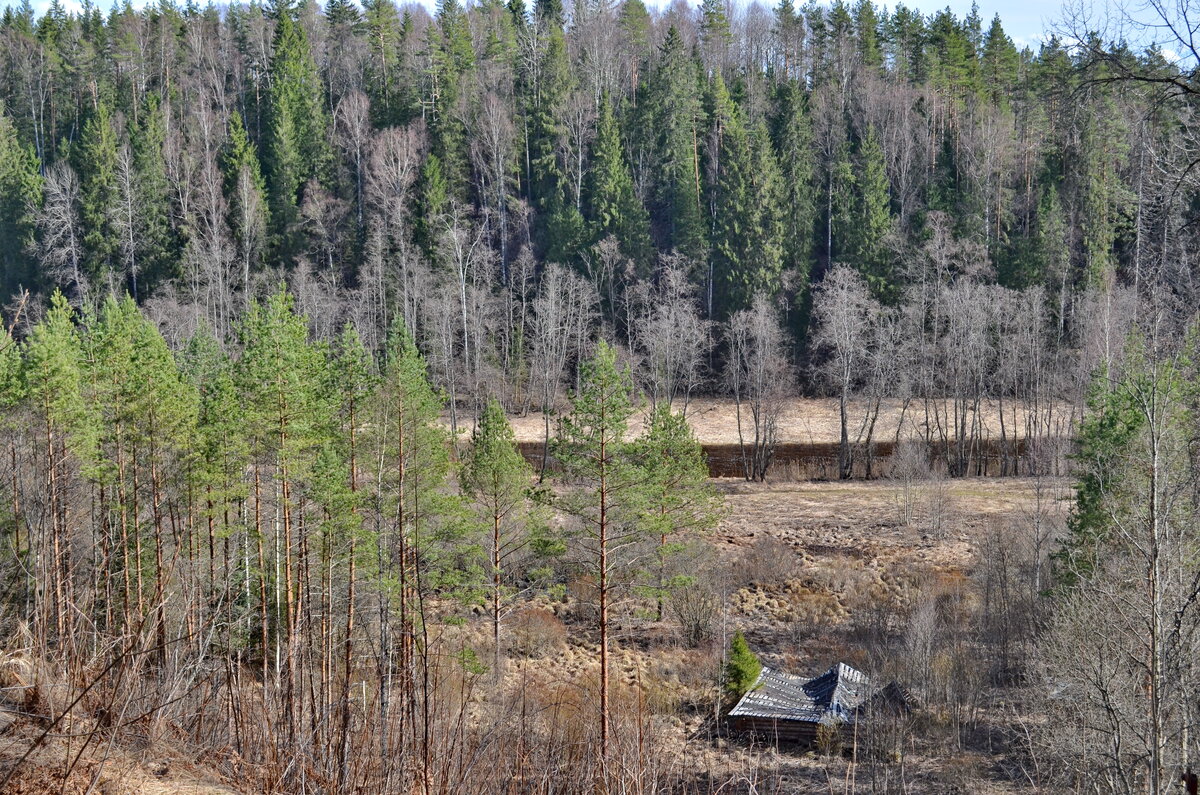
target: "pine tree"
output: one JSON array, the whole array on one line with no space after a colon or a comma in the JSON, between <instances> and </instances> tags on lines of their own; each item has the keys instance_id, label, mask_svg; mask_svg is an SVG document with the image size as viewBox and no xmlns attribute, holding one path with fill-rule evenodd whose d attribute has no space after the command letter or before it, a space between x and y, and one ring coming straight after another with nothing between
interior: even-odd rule
<instances>
[{"instance_id":1,"label":"pine tree","mask_svg":"<svg viewBox=\"0 0 1200 795\"><path fill-rule=\"evenodd\" d=\"M664 601L673 589L691 580L683 573L670 577L671 559L686 548L691 538L714 527L720 516L721 499L711 484L705 455L685 417L672 411L667 403L659 403L652 412L644 434L637 441L636 459L640 468L644 495L642 529L658 541L656 569L651 590L656 600L658 622L663 620Z\"/></svg>"},{"instance_id":2,"label":"pine tree","mask_svg":"<svg viewBox=\"0 0 1200 795\"><path fill-rule=\"evenodd\" d=\"M499 671L501 649L500 628L508 581L507 564L528 547L530 540L529 493L534 471L518 449L513 431L500 404L494 398L486 406L475 431L471 448L464 461L460 484L473 503L480 531L487 539L484 545L487 550L491 579L491 609L494 670Z\"/></svg>"},{"instance_id":3,"label":"pine tree","mask_svg":"<svg viewBox=\"0 0 1200 795\"><path fill-rule=\"evenodd\" d=\"M173 355L156 327L142 315L131 297L107 299L85 342L89 361L90 404L93 412L97 443L89 461L92 480L116 492L119 538L111 539L119 547L125 578L125 608L122 626L127 629L145 618L153 627L160 646L165 642L167 631L165 609L166 543L172 513L171 495L181 494L178 477L189 468L198 408L198 394L180 372ZM139 511L143 503L150 509Z\"/></svg>"},{"instance_id":4,"label":"pine tree","mask_svg":"<svg viewBox=\"0 0 1200 795\"><path fill-rule=\"evenodd\" d=\"M413 749L427 775L432 762L429 740L429 640L425 600L437 584L450 588L453 574L440 558L461 528L458 499L449 492L452 434L438 422L446 398L429 382L427 366L402 318L393 321L386 346L382 378L371 411L370 455L379 468L373 475L377 490L374 496L383 519L376 537L377 578L383 596L378 623L379 642L386 664L398 672L399 706L412 734L399 737L400 749ZM390 678L380 684L382 702L391 703L393 682ZM419 737L417 714L418 702L422 710ZM399 660L392 657L398 644Z\"/></svg>"},{"instance_id":5,"label":"pine tree","mask_svg":"<svg viewBox=\"0 0 1200 795\"><path fill-rule=\"evenodd\" d=\"M21 533L26 524L19 486L18 439L20 426L24 417L19 411L26 397L21 350L7 328L0 332L0 428L7 440L6 449L0 452L8 458L10 481L2 486L9 490L9 504L0 508L0 530L22 573L13 577L14 593L22 597L31 583L27 572L29 568L30 537L28 531Z\"/></svg>"},{"instance_id":6,"label":"pine tree","mask_svg":"<svg viewBox=\"0 0 1200 795\"><path fill-rule=\"evenodd\" d=\"M578 521L578 544L595 582L600 645L599 720L601 775L607 775L611 718L609 692L610 614L616 580L616 553L643 538L639 522L642 502L641 473L634 459L635 447L624 439L634 408L634 392L629 369L618 365L615 350L602 340L593 357L581 366L580 390L571 396L570 411L561 419L551 451L563 468L563 480L573 488L551 499L554 505Z\"/></svg>"},{"instance_id":7,"label":"pine tree","mask_svg":"<svg viewBox=\"0 0 1200 795\"><path fill-rule=\"evenodd\" d=\"M250 451L243 423L244 417L233 363L220 347L210 331L204 328L191 337L182 355L181 369L198 398L195 463L192 473L193 485L200 497L207 555L208 588L212 599L223 599L230 612L228 643L241 650L250 639L248 611L250 607L241 595L249 591L251 573L245 566L234 564L250 558L240 508L249 493L243 475L248 464ZM226 569L236 566L237 576L223 593L217 593L218 541L222 542L221 558ZM238 545L231 554L231 540Z\"/></svg>"},{"instance_id":8,"label":"pine tree","mask_svg":"<svg viewBox=\"0 0 1200 795\"><path fill-rule=\"evenodd\" d=\"M75 328L75 314L62 294L57 289L51 297L50 308L43 320L32 329L25 351L24 381L41 437L38 442L45 455L40 467L45 490L47 520L36 538L31 540L33 576L46 595L33 618L33 636L41 648L46 649L52 637L66 637L74 620L72 610L71 551L68 542L68 530L73 520L67 485L69 452L77 452L85 459L90 455L91 441L83 399L83 369L81 348Z\"/></svg>"},{"instance_id":9,"label":"pine tree","mask_svg":"<svg viewBox=\"0 0 1200 795\"><path fill-rule=\"evenodd\" d=\"M299 667L295 637L307 608L299 577L308 541L298 504L298 486L308 476L317 450L326 439L332 410L324 385L326 360L324 349L309 343L306 319L296 313L293 298L282 285L263 305L253 300L239 330L243 351L236 370L254 467L252 531L257 546L260 619L259 636L266 687L271 659L277 660L276 675L283 676L289 721L294 715L291 707L302 694L298 691ZM271 518L274 512L271 569L267 567L265 522ZM265 470L273 475L273 513L267 506L267 490L258 473Z\"/></svg>"},{"instance_id":10,"label":"pine tree","mask_svg":"<svg viewBox=\"0 0 1200 795\"><path fill-rule=\"evenodd\" d=\"M592 162L587 177L585 206L593 245L609 235L615 237L623 254L637 264L639 275L644 277L648 273L653 253L649 233L648 215L636 194L620 138L620 133L610 100L606 96L601 99L596 138L592 151Z\"/></svg>"},{"instance_id":11,"label":"pine tree","mask_svg":"<svg viewBox=\"0 0 1200 795\"><path fill-rule=\"evenodd\" d=\"M344 770L348 763L351 712L350 689L353 680L354 658L353 650L356 621L356 599L361 536L368 540L358 511L365 501L360 491L361 453L360 425L367 416L379 382L374 362L354 327L348 323L338 338L330 371L330 390L337 394L337 446L328 444L320 451L315 467L316 499L324 508L322 558L324 571L329 572L323 593L327 598L326 614L332 614L333 585L332 572L335 558L344 553L345 561L346 615L343 634L343 675L339 710L343 743L339 753L339 760ZM326 667L332 670L334 661L326 660Z\"/></svg>"},{"instance_id":12,"label":"pine tree","mask_svg":"<svg viewBox=\"0 0 1200 795\"><path fill-rule=\"evenodd\" d=\"M629 47L631 63L627 64L630 81L628 91L632 94L638 89L645 66L651 56L651 50L649 32L651 23L649 13L643 0L626 0L620 4L618 15L618 25Z\"/></svg>"},{"instance_id":13,"label":"pine tree","mask_svg":"<svg viewBox=\"0 0 1200 795\"><path fill-rule=\"evenodd\" d=\"M956 19L948 8L935 14L929 24L927 50L929 54L929 78L933 85L959 101L965 101L968 96L978 95L980 87L978 63L976 49L968 29Z\"/></svg>"}]
</instances>

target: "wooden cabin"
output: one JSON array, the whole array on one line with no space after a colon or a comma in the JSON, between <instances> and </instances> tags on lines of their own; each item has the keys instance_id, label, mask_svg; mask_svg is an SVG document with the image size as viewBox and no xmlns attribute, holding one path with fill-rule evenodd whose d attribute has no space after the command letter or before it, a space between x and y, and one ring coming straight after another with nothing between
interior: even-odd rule
<instances>
[{"instance_id":1,"label":"wooden cabin","mask_svg":"<svg viewBox=\"0 0 1200 795\"><path fill-rule=\"evenodd\" d=\"M792 743L809 748L816 744L819 727L824 726L845 736L847 729L866 717L885 702L888 707L906 711L912 706L912 698L901 686L893 682L882 688L875 688L865 673L839 662L823 674L813 678L802 677L764 667L755 683L728 714L732 727L735 731L751 733L775 744Z\"/></svg>"}]
</instances>

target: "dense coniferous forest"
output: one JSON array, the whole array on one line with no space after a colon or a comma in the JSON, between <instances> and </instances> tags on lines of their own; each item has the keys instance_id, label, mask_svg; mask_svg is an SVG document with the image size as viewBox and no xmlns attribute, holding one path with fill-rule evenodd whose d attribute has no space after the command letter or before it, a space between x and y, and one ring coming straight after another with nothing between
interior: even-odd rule
<instances>
[{"instance_id":1,"label":"dense coniferous forest","mask_svg":"<svg viewBox=\"0 0 1200 795\"><path fill-rule=\"evenodd\" d=\"M767 494L790 400L821 397L833 407L831 479L885 479L903 504L900 525L944 542L948 479L1005 474L1034 496L1006 535L972 537L972 566L881 584L839 639L875 672L904 678L926 711L856 736L842 792L981 791L979 780L1037 791L1169 792L1199 753L1192 703L1198 633L1195 522L1197 231L1196 51L1187 49L1187 8L1115 29L1070 12L1037 48L1016 46L1000 20L858 3L752 5L540 0L441 0L435 12L386 0L95 8L69 13L55 0L44 15L12 5L0 17L0 440L0 623L11 636L3 705L40 733L22 754L0 751L0 788L96 786L107 755L164 747L245 792L828 792L790 787L759 746L682 765L698 737L724 753L726 688L759 673L750 646L773 636L747 623L727 668L732 606L791 580L778 566L796 550L754 542L731 563L710 543L736 494ZM739 484L717 483L689 418L699 400L733 407ZM906 772L906 755L985 753L1004 760L966 774ZM585 658L566 680L544 673L565 647ZM518 439L511 420L537 416L538 434ZM674 652L639 658L670 629ZM1050 684L1072 694L1031 711ZM1074 497L1052 490L1071 469ZM827 631L816 619L791 638Z\"/></svg>"}]
</instances>

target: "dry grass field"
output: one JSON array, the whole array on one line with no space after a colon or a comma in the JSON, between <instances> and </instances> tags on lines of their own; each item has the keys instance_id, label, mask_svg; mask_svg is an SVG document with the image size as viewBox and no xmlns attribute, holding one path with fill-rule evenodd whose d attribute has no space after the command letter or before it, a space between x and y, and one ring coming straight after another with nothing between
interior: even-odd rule
<instances>
[{"instance_id":1,"label":"dry grass field","mask_svg":"<svg viewBox=\"0 0 1200 795\"><path fill-rule=\"evenodd\" d=\"M785 444L828 444L838 442L840 429L838 401L828 398L791 398L785 402L779 425L779 442ZM727 398L696 398L689 403L686 413L699 441L707 445L738 443L738 418L735 404ZM883 403L874 431L876 441L887 441L898 438L924 438L927 423L937 436L937 417L927 417L922 403L914 401L906 405L902 401L893 400ZM535 411L510 417L518 442L540 442L545 436L545 416ZM980 411L981 437L998 440L1001 436L1000 405L993 401L984 404ZM1026 416L1021 407L1008 403L1003 406L1005 432L1009 438L1023 435ZM1067 429L1073 419L1069 405L1048 407L1043 416L1059 431ZM852 439L856 436L866 408L864 404L854 403L850 413ZM641 429L641 412L630 425L630 435L637 435ZM472 423L459 416L459 430L469 436ZM743 416L743 423L751 422L748 413ZM752 426L746 424L747 432L752 434ZM550 426L553 433L554 421L552 416Z\"/></svg>"},{"instance_id":2,"label":"dry grass field","mask_svg":"<svg viewBox=\"0 0 1200 795\"><path fill-rule=\"evenodd\" d=\"M954 594L967 609L978 609L981 556L988 535L1015 538L1036 514L1052 523L1065 517L1070 491L1066 479L971 478L920 480L909 488L891 480L751 483L730 478L715 481L727 504L727 514L708 540L707 568L720 596L711 640L694 649L681 642L675 620L657 621L631 598L623 607L613 662L616 713L649 713L660 764L693 793L984 793L1029 792L1011 758L1011 740L1024 726L1013 716L1031 695L1019 688L982 685L972 711L972 733L952 736L943 707L931 711L907 741L902 758L872 762L843 755L767 747L730 735L717 717L724 706L714 691L727 638L740 629L765 665L814 676L839 660L870 670L883 660L888 671L904 670L903 646L908 618L923 599ZM487 676L477 685L481 711L519 700L531 710L555 710L590 726L596 677L596 642L587 606L568 591L564 599L534 599L507 623L511 647L501 680ZM172 756L161 741L152 752L92 746L67 779L40 776L71 755L71 734L89 729L83 723L55 733L33 748L39 727L11 709L0 723L0 763L32 753L8 791L23 794L49 791L117 793L191 793L207 795L238 791L236 781L218 786L205 757L188 751ZM486 649L488 629L483 618L439 631L451 647L464 643ZM869 637L882 620L891 645ZM5 686L20 686L10 665ZM905 494L912 505L911 521L904 521Z\"/></svg>"},{"instance_id":3,"label":"dry grass field","mask_svg":"<svg viewBox=\"0 0 1200 795\"><path fill-rule=\"evenodd\" d=\"M717 482L728 503L728 514L710 540L723 595L712 642L697 649L684 648L671 621L658 623L632 610L619 632L621 649L615 656L617 686L624 689L626 710L638 703L655 713L659 737L684 778L691 778L698 792L849 793L853 792L964 793L1024 792L1020 775L1008 764L1006 745L1025 728L1011 708L1032 695L1020 688L982 685L975 703L970 738L952 738L940 706L912 736L902 763L852 765L846 756L757 747L742 738L726 736L711 691L724 641L740 629L765 665L814 676L840 660L869 670L883 659L889 672L903 670L903 646L907 618L922 600L954 594L966 611L979 609L981 552L989 537L1015 537L1035 514L1052 524L1065 518L1070 492L1066 479L980 478L921 482L909 496L916 505L911 523L901 521L902 488L888 481L748 483L730 479ZM575 693L582 720L591 720L586 692L595 679L595 642L580 605L569 599L539 607L560 619L564 630L533 658L515 655L509 661L506 682L540 693ZM892 652L866 637L882 615L891 622Z\"/></svg>"}]
</instances>

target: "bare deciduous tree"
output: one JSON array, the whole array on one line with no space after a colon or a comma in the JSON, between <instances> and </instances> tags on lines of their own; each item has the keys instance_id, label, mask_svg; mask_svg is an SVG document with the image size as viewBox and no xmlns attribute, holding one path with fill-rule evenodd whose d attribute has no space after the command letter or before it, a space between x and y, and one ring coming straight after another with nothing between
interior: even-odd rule
<instances>
[{"instance_id":1,"label":"bare deciduous tree","mask_svg":"<svg viewBox=\"0 0 1200 795\"><path fill-rule=\"evenodd\" d=\"M656 284L642 281L634 289L632 302L635 306L629 332L631 348L640 358L637 374L653 409L661 402L677 407L685 416L692 396L701 383L706 354L711 336L711 324L701 318L699 288L689 282L690 263L681 255L673 255L665 258Z\"/></svg>"},{"instance_id":2,"label":"bare deciduous tree","mask_svg":"<svg viewBox=\"0 0 1200 795\"><path fill-rule=\"evenodd\" d=\"M66 287L66 292L81 301L86 295L88 284L82 273L84 232L82 228L79 213L80 188L77 176L68 163L61 161L48 168L44 185L44 202L37 216L37 226L41 235L40 256L48 275L55 283Z\"/></svg>"},{"instance_id":3,"label":"bare deciduous tree","mask_svg":"<svg viewBox=\"0 0 1200 795\"><path fill-rule=\"evenodd\" d=\"M853 476L853 460L849 431L850 401L861 380L867 363L871 326L880 310L878 304L871 297L868 287L856 270L840 264L828 273L818 289L814 302L814 315L818 324L814 340L816 345L828 351L828 358L821 372L825 379L837 392L839 401L839 478L847 479Z\"/></svg>"},{"instance_id":4,"label":"bare deciduous tree","mask_svg":"<svg viewBox=\"0 0 1200 795\"><path fill-rule=\"evenodd\" d=\"M734 313L725 329L728 348L728 362L726 368L726 381L734 397L744 477L748 480L763 481L770 466L778 438L778 424L791 378L791 370L785 355L785 335L778 322L776 308L765 294L759 293L750 308Z\"/></svg>"}]
</instances>

